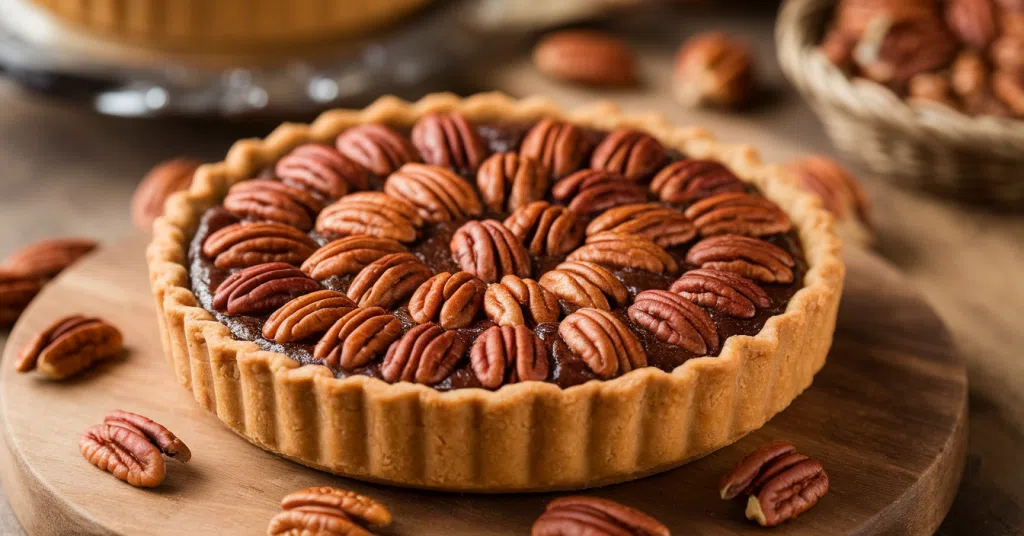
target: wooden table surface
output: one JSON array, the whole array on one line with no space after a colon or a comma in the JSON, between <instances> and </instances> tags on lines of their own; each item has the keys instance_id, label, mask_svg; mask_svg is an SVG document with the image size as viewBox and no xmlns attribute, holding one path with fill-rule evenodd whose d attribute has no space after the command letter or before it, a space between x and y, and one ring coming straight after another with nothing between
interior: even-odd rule
<instances>
[{"instance_id":1,"label":"wooden table surface","mask_svg":"<svg viewBox=\"0 0 1024 536\"><path fill-rule=\"evenodd\" d=\"M1024 214L968 206L891 186L876 177L863 177L873 200L879 252L911 277L950 326L968 367L971 386L969 452L965 477L957 499L939 534L1024 535L1024 357L1024 331L1020 318L1024 310ZM102 117L77 107L26 94L6 81L0 81L0 257L33 240L62 235L83 235L111 241L131 233L128 204L137 179L157 160L184 154L212 160L220 158L235 138L267 134L272 125L186 121L139 121ZM567 103L602 98L612 99L629 111L659 111L675 122L707 124L728 141L750 141L753 132L768 159L788 156L772 139L796 143L810 151L833 153L820 124L782 77L773 59L770 14L755 11L741 14L685 13L634 16L614 22L644 54L643 70L649 82L643 91L603 93L567 88L529 77L530 70L520 66L521 78L500 70L478 73L469 89L502 89L515 93L550 90ZM725 27L755 43L766 90L762 104L741 114L684 111L674 106L664 90L669 58L676 44L699 27ZM22 534L7 505L0 502L0 534Z\"/></svg>"}]
</instances>

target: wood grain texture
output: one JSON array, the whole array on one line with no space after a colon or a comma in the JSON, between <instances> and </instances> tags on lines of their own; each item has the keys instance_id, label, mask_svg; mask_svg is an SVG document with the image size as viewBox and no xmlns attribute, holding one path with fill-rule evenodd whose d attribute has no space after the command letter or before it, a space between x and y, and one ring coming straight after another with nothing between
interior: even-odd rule
<instances>
[{"instance_id":1,"label":"wood grain texture","mask_svg":"<svg viewBox=\"0 0 1024 536\"><path fill-rule=\"evenodd\" d=\"M355 482L295 465L252 446L196 405L188 392L176 384L159 344L142 251L146 239L141 236L104 248L61 276L30 307L12 333L5 361L37 330L57 316L74 312L103 316L123 329L128 355L67 383L52 383L5 366L0 374L0 414L7 446L0 468L16 514L31 534L256 534L262 532L284 494L306 485L333 484L373 496L391 507L397 521L389 534L430 535L525 534L551 494L482 496L422 492ZM966 377L939 319L896 271L874 256L856 250L849 255L850 269L833 353L812 387L761 430L693 464L642 480L588 492L642 508L682 534L754 534L760 531L743 520L743 504L717 499L717 479L747 452L764 441L783 437L795 442L802 452L822 460L832 482L831 492L812 510L786 528L792 534L879 533L929 534L939 525L953 498L961 474L966 438ZM79 433L115 407L145 414L166 425L187 443L195 455L187 465L169 462L168 479L156 490L133 489L88 464L77 451Z\"/></svg>"}]
</instances>

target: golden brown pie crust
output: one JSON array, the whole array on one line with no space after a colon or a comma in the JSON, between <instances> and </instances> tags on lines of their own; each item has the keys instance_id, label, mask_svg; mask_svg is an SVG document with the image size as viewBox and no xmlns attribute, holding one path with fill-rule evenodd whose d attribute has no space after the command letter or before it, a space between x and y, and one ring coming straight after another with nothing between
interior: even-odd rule
<instances>
[{"instance_id":1,"label":"golden brown pie crust","mask_svg":"<svg viewBox=\"0 0 1024 536\"><path fill-rule=\"evenodd\" d=\"M832 218L813 196L801 191L779 167L762 164L753 147L720 144L703 130L674 128L657 116L628 116L607 102L569 113L540 98L517 100L491 92L462 99L450 94L430 95L413 104L386 96L365 109L327 111L310 125L284 124L263 140L239 140L222 162L201 167L190 190L170 197L163 217L157 221L147 255L165 353L171 358L178 381L234 431L259 446L300 463L353 478L413 487L482 492L576 489L629 480L671 468L707 454L762 426L810 385L830 349L844 275L840 242L832 231ZM615 378L562 389L548 382L527 382L507 385L498 390L464 389L445 392L414 383L389 384L364 375L337 379L325 366L300 364L288 356L260 349L254 342L234 340L228 329L200 307L189 285L187 251L203 212L222 201L230 184L249 178L303 142L328 142L353 125L375 121L406 129L427 112L458 110L472 120L535 120L548 115L606 131L627 124L647 131L693 158L717 158L791 215L808 263L804 286L791 299L784 313L770 318L758 335L729 337L719 356L690 359L670 373L648 366Z\"/></svg>"}]
</instances>

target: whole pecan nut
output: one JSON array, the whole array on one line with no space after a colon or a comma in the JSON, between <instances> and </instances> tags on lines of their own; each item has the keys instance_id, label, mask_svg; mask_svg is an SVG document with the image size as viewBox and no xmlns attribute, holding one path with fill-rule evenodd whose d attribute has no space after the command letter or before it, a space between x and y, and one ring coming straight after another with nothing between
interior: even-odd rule
<instances>
[{"instance_id":1,"label":"whole pecan nut","mask_svg":"<svg viewBox=\"0 0 1024 536\"><path fill-rule=\"evenodd\" d=\"M578 214L564 207L552 205L545 201L535 201L516 210L505 220L504 224L528 250L533 256L552 255L563 255L573 250L581 243L584 232L584 223Z\"/></svg>"},{"instance_id":2,"label":"whole pecan nut","mask_svg":"<svg viewBox=\"0 0 1024 536\"><path fill-rule=\"evenodd\" d=\"M450 246L452 257L462 270L470 273L489 283L495 282L505 275L515 275L521 277L529 277L531 270L531 261L528 252L512 231L496 220L469 221L458 229L451 239Z\"/></svg>"},{"instance_id":3,"label":"whole pecan nut","mask_svg":"<svg viewBox=\"0 0 1024 536\"><path fill-rule=\"evenodd\" d=\"M388 254L368 265L355 276L347 291L348 296L362 307L377 306L388 308L400 303L412 295L419 286L433 275L431 270L414 254L405 252Z\"/></svg>"},{"instance_id":4,"label":"whole pecan nut","mask_svg":"<svg viewBox=\"0 0 1024 536\"><path fill-rule=\"evenodd\" d=\"M381 374L386 381L393 383L402 381L419 383L426 385L435 385L448 377L464 356L467 346L467 342L454 331L446 331L436 324L431 322L418 325L410 330L389 348L381 367Z\"/></svg>"},{"instance_id":5,"label":"whole pecan nut","mask_svg":"<svg viewBox=\"0 0 1024 536\"><path fill-rule=\"evenodd\" d=\"M426 164L411 163L403 166L389 177L384 185L384 192L394 198L402 200L416 207L418 213L426 222L437 222L456 221L479 215L483 212L480 200L470 184L447 168Z\"/></svg>"},{"instance_id":6,"label":"whole pecan nut","mask_svg":"<svg viewBox=\"0 0 1024 536\"><path fill-rule=\"evenodd\" d=\"M13 324L32 300L41 290L45 282L42 278L26 275L0 266L0 329Z\"/></svg>"},{"instance_id":7,"label":"whole pecan nut","mask_svg":"<svg viewBox=\"0 0 1024 536\"><path fill-rule=\"evenodd\" d=\"M118 410L108 415L103 424L87 428L79 442L80 453L93 465L136 487L156 487L165 479L166 471L163 454L185 463L192 456L187 446L163 426L141 415Z\"/></svg>"},{"instance_id":8,"label":"whole pecan nut","mask_svg":"<svg viewBox=\"0 0 1024 536\"><path fill-rule=\"evenodd\" d=\"M587 261L618 268L631 268L656 273L674 273L678 271L678 265L672 256L655 243L644 237L614 233L601 233L589 237L586 244L567 256L567 261Z\"/></svg>"},{"instance_id":9,"label":"whole pecan nut","mask_svg":"<svg viewBox=\"0 0 1024 536\"><path fill-rule=\"evenodd\" d=\"M231 187L222 205L232 213L241 218L260 221L274 221L295 227L303 231L312 229L314 219L323 207L322 202L313 194L302 189L287 185L279 181L267 179L255 179L240 182Z\"/></svg>"},{"instance_id":10,"label":"whole pecan nut","mask_svg":"<svg viewBox=\"0 0 1024 536\"><path fill-rule=\"evenodd\" d=\"M730 472L723 476L719 487L721 499L730 500L741 495L750 495L753 491L754 483L767 467L791 454L795 453L797 447L788 441L779 440L763 445L748 455L733 468Z\"/></svg>"},{"instance_id":11,"label":"whole pecan nut","mask_svg":"<svg viewBox=\"0 0 1024 536\"><path fill-rule=\"evenodd\" d=\"M628 297L627 289L609 270L593 262L581 261L568 261L560 264L553 270L546 272L539 281L540 285L560 299L579 307L587 307L610 311L613 304L617 306L624 304Z\"/></svg>"},{"instance_id":12,"label":"whole pecan nut","mask_svg":"<svg viewBox=\"0 0 1024 536\"><path fill-rule=\"evenodd\" d=\"M270 262L281 262L298 266L316 250L317 244L306 234L291 226L275 222L242 222L221 228L208 236L201 247L203 255L213 260L216 267L220 269L230 269L243 268Z\"/></svg>"},{"instance_id":13,"label":"whole pecan nut","mask_svg":"<svg viewBox=\"0 0 1024 536\"><path fill-rule=\"evenodd\" d=\"M484 297L484 309L488 317L500 326L524 325L528 322L532 325L548 322L557 322L560 314L560 310L557 297L531 279L523 279L513 275L507 275L499 282L487 287Z\"/></svg>"},{"instance_id":14,"label":"whole pecan nut","mask_svg":"<svg viewBox=\"0 0 1024 536\"><path fill-rule=\"evenodd\" d=\"M785 460L779 460L787 465L783 468L776 468L777 472L760 485L757 491L749 497L746 512L746 518L757 521L760 526L771 527L795 518L815 505L819 499L827 493L829 486L829 480L820 462L797 455L791 455Z\"/></svg>"},{"instance_id":15,"label":"whole pecan nut","mask_svg":"<svg viewBox=\"0 0 1024 536\"><path fill-rule=\"evenodd\" d=\"M398 133L388 127L377 124L365 124L353 127L340 134L336 140L336 146L339 152L351 159L379 177L386 177L406 163L419 161L419 157L411 143Z\"/></svg>"},{"instance_id":16,"label":"whole pecan nut","mask_svg":"<svg viewBox=\"0 0 1024 536\"><path fill-rule=\"evenodd\" d=\"M792 229L792 224L788 216L772 201L764 197L743 193L723 193L704 199L688 207L684 213L687 218L691 220L703 236L726 234L737 234L749 236L764 236L787 232Z\"/></svg>"},{"instance_id":17,"label":"whole pecan nut","mask_svg":"<svg viewBox=\"0 0 1024 536\"><path fill-rule=\"evenodd\" d=\"M596 535L605 535L670 536L670 531L665 525L640 511L606 499L587 496L570 496L552 500L547 506L546 510L535 522L532 528L532 536Z\"/></svg>"},{"instance_id":18,"label":"whole pecan nut","mask_svg":"<svg viewBox=\"0 0 1024 536\"><path fill-rule=\"evenodd\" d=\"M573 124L562 122L549 118L545 118L532 127L523 139L520 149L520 156L533 158L542 164L553 178L559 179L568 175L579 169L590 148L589 144L581 129Z\"/></svg>"},{"instance_id":19,"label":"whole pecan nut","mask_svg":"<svg viewBox=\"0 0 1024 536\"><path fill-rule=\"evenodd\" d=\"M596 147L591 158L591 168L615 173L634 181L643 179L653 174L665 160L665 148L659 141L652 136L634 129L626 128L619 128L607 135Z\"/></svg>"},{"instance_id":20,"label":"whole pecan nut","mask_svg":"<svg viewBox=\"0 0 1024 536\"><path fill-rule=\"evenodd\" d=\"M144 435L149 441L160 449L161 453L182 463L188 462L191 458L191 451L185 444L165 427L145 416L122 410L113 410L104 419L104 424L108 425L125 427Z\"/></svg>"},{"instance_id":21,"label":"whole pecan nut","mask_svg":"<svg viewBox=\"0 0 1024 536\"><path fill-rule=\"evenodd\" d=\"M340 319L355 309L356 305L349 297L340 292L324 289L297 297L275 311L264 324L262 332L264 338L283 344L305 339L325 333Z\"/></svg>"},{"instance_id":22,"label":"whole pecan nut","mask_svg":"<svg viewBox=\"0 0 1024 536\"><path fill-rule=\"evenodd\" d=\"M550 193L557 202L568 203L568 208L580 214L593 215L618 206L645 202L647 198L644 188L635 182L627 180L622 176L608 171L588 169L577 172L557 182Z\"/></svg>"},{"instance_id":23,"label":"whole pecan nut","mask_svg":"<svg viewBox=\"0 0 1024 536\"><path fill-rule=\"evenodd\" d=\"M271 262L246 268L228 277L215 289L212 305L215 311L232 315L252 315L266 313L276 309L294 298L320 289L320 285L297 268L288 264L277 262Z\"/></svg>"},{"instance_id":24,"label":"whole pecan nut","mask_svg":"<svg viewBox=\"0 0 1024 536\"><path fill-rule=\"evenodd\" d=\"M403 200L394 198L381 192L360 192L347 195L324 209L319 215L316 222L316 230L322 234L336 236L363 235L394 240L408 244L416 240L419 229L424 223L415 207Z\"/></svg>"},{"instance_id":25,"label":"whole pecan nut","mask_svg":"<svg viewBox=\"0 0 1024 536\"><path fill-rule=\"evenodd\" d=\"M389 525L393 519L390 512L384 505L373 499L347 490L324 486L301 489L289 494L282 499L281 506L284 511L304 511L308 513L322 513L355 521L367 525L378 527L383 527ZM310 526L302 524L300 528L312 530ZM358 532L342 532L341 534L358 534ZM292 534L289 532L283 531L278 534Z\"/></svg>"},{"instance_id":26,"label":"whole pecan nut","mask_svg":"<svg viewBox=\"0 0 1024 536\"><path fill-rule=\"evenodd\" d=\"M571 350L577 354L599 378L608 379L635 369L647 366L647 358L645 350L639 340L619 318L609 312L591 308L582 308L563 319L559 326L559 334Z\"/></svg>"},{"instance_id":27,"label":"whole pecan nut","mask_svg":"<svg viewBox=\"0 0 1024 536\"><path fill-rule=\"evenodd\" d=\"M650 189L662 202L681 204L689 204L722 193L745 191L744 183L731 171L721 163L709 160L681 160L672 163L662 169L651 182Z\"/></svg>"},{"instance_id":28,"label":"whole pecan nut","mask_svg":"<svg viewBox=\"0 0 1024 536\"><path fill-rule=\"evenodd\" d=\"M535 159L513 153L496 153L490 157L481 165L477 174L477 184L485 205L493 212L514 211L530 203L543 199L549 185L549 179L542 165Z\"/></svg>"},{"instance_id":29,"label":"whole pecan nut","mask_svg":"<svg viewBox=\"0 0 1024 536\"><path fill-rule=\"evenodd\" d=\"M845 218L849 209L853 209L861 220L866 223L870 220L870 202L867 196L854 177L837 162L827 157L819 155L811 155L791 162L785 168L800 179L803 188L815 194L822 200L824 207L838 218Z\"/></svg>"},{"instance_id":30,"label":"whole pecan nut","mask_svg":"<svg viewBox=\"0 0 1024 536\"><path fill-rule=\"evenodd\" d=\"M323 144L311 143L301 145L279 160L275 166L275 175L286 184L303 188L317 194L325 199L332 200L337 199L354 190L365 190L369 186L367 169L350 158L342 154L334 148Z\"/></svg>"},{"instance_id":31,"label":"whole pecan nut","mask_svg":"<svg viewBox=\"0 0 1024 536\"><path fill-rule=\"evenodd\" d=\"M328 368L352 370L367 364L402 335L402 326L398 318L379 307L359 307L337 320L318 342L314 349L314 357L325 362Z\"/></svg>"},{"instance_id":32,"label":"whole pecan nut","mask_svg":"<svg viewBox=\"0 0 1024 536\"><path fill-rule=\"evenodd\" d=\"M147 173L136 187L131 200L131 216L133 224L138 228L144 230L149 230L152 226L154 220L163 214L164 205L170 194L187 189L191 184L195 172L201 164L199 161L188 158L176 158L158 164Z\"/></svg>"},{"instance_id":33,"label":"whole pecan nut","mask_svg":"<svg viewBox=\"0 0 1024 536\"><path fill-rule=\"evenodd\" d=\"M496 389L504 384L509 384L524 381L542 381L547 378L550 368L547 351L542 340L530 329L522 325L514 326L496 326L486 329L475 341L470 352L471 366L477 378L485 388Z\"/></svg>"},{"instance_id":34,"label":"whole pecan nut","mask_svg":"<svg viewBox=\"0 0 1024 536\"><path fill-rule=\"evenodd\" d=\"M769 307L771 303L769 296L753 281L734 273L708 269L697 269L686 272L670 286L669 290L694 303L737 318L752 318L757 310Z\"/></svg>"},{"instance_id":35,"label":"whole pecan nut","mask_svg":"<svg viewBox=\"0 0 1024 536\"><path fill-rule=\"evenodd\" d=\"M123 348L123 336L116 327L98 318L90 318L79 315L73 315L58 320L45 329L39 332L24 346L19 354L16 366L17 372L27 372L35 369L43 376L51 379L60 380L73 376L91 367L101 361L111 359L120 354Z\"/></svg>"},{"instance_id":36,"label":"whole pecan nut","mask_svg":"<svg viewBox=\"0 0 1024 536\"><path fill-rule=\"evenodd\" d=\"M16 251L7 257L0 266L27 277L47 279L54 277L97 247L97 243L91 239L81 238L60 238L41 241L31 244Z\"/></svg>"},{"instance_id":37,"label":"whole pecan nut","mask_svg":"<svg viewBox=\"0 0 1024 536\"><path fill-rule=\"evenodd\" d=\"M998 33L998 27L995 10L991 0L949 0L945 7L945 18L949 27L961 42L974 49L983 50L994 40Z\"/></svg>"},{"instance_id":38,"label":"whole pecan nut","mask_svg":"<svg viewBox=\"0 0 1024 536\"><path fill-rule=\"evenodd\" d=\"M737 235L721 235L704 239L693 246L687 254L686 262L705 268L733 272L750 279L767 283L791 283L794 277L793 268L796 264L791 255L781 248L759 239Z\"/></svg>"},{"instance_id":39,"label":"whole pecan nut","mask_svg":"<svg viewBox=\"0 0 1024 536\"><path fill-rule=\"evenodd\" d=\"M537 44L533 52L533 61L539 71L553 78L595 86L628 86L636 84L637 78L635 63L632 53L626 43L606 33L592 30L561 30L548 35Z\"/></svg>"},{"instance_id":40,"label":"whole pecan nut","mask_svg":"<svg viewBox=\"0 0 1024 536\"><path fill-rule=\"evenodd\" d=\"M628 309L628 315L633 322L653 333L656 338L668 344L681 347L689 352L699 355L712 354L718 350L719 338L715 325L707 313L698 306L679 295L665 290L646 290L636 296L633 303Z\"/></svg>"},{"instance_id":41,"label":"whole pecan nut","mask_svg":"<svg viewBox=\"0 0 1024 536\"><path fill-rule=\"evenodd\" d=\"M373 536L373 534L359 526L356 522L337 509L318 507L299 507L289 510L281 511L271 518L267 531L267 536L301 536L305 535L328 536Z\"/></svg>"},{"instance_id":42,"label":"whole pecan nut","mask_svg":"<svg viewBox=\"0 0 1024 536\"><path fill-rule=\"evenodd\" d=\"M672 79L672 94L683 106L694 106L704 104L727 107L739 106L748 102L754 94L755 82L753 57L747 45L721 32L707 32L695 36L686 41L676 55Z\"/></svg>"},{"instance_id":43,"label":"whole pecan nut","mask_svg":"<svg viewBox=\"0 0 1024 536\"><path fill-rule=\"evenodd\" d=\"M696 227L683 213L675 209L652 203L619 206L606 211L593 220L587 227L586 234L590 236L605 232L642 236L651 240L661 247L669 248L681 245L693 239L697 233Z\"/></svg>"},{"instance_id":44,"label":"whole pecan nut","mask_svg":"<svg viewBox=\"0 0 1024 536\"><path fill-rule=\"evenodd\" d=\"M410 316L416 323L437 322L444 329L454 329L466 327L474 321L482 306L486 284L478 278L465 271L455 273L445 272L437 274L422 284L413 294L408 306Z\"/></svg>"},{"instance_id":45,"label":"whole pecan nut","mask_svg":"<svg viewBox=\"0 0 1024 536\"><path fill-rule=\"evenodd\" d=\"M316 250L301 265L301 270L314 279L322 281L331 277L355 274L370 264L389 254L408 251L400 242L389 238L357 235L344 237L328 243Z\"/></svg>"},{"instance_id":46,"label":"whole pecan nut","mask_svg":"<svg viewBox=\"0 0 1024 536\"><path fill-rule=\"evenodd\" d=\"M453 169L463 173L475 173L487 156L487 146L463 114L456 112L427 114L417 121L412 130L411 139L426 163Z\"/></svg>"}]
</instances>

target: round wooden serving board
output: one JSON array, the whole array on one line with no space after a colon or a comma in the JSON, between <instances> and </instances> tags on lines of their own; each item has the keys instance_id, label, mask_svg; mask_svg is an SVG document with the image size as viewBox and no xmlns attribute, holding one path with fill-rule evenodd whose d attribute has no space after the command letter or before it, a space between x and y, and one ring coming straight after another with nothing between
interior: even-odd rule
<instances>
[{"instance_id":1,"label":"round wooden serving board","mask_svg":"<svg viewBox=\"0 0 1024 536\"><path fill-rule=\"evenodd\" d=\"M161 350L143 254L146 239L140 236L102 249L64 274L35 300L12 333L4 355L0 407L5 443L0 452L0 474L15 512L30 534L262 535L282 496L300 487L327 484L352 489L379 499L392 510L396 521L384 534L419 536L444 535L525 534L552 494L478 496L406 490L348 480L291 463L259 449L233 433L193 401L190 393L178 385ZM960 479L965 449L967 388L965 370L956 357L950 336L933 311L894 269L869 253L848 251L849 271L834 348L811 388L763 428L695 463L641 480L586 492L641 508L674 529L675 534L765 534L743 518L744 501L724 502L717 497L718 478L746 453L767 440L785 438L795 442L801 452L821 460L830 477L831 489L815 508L784 527L787 534L931 534L947 512ZM135 489L88 464L76 446L82 431L116 408L142 413L169 427L191 447L194 459L185 466L169 460L167 481L154 490ZM103 316L123 330L128 349L125 358L104 365L77 379L58 383L15 372L12 363L18 350L36 330L71 312Z\"/></svg>"}]
</instances>

